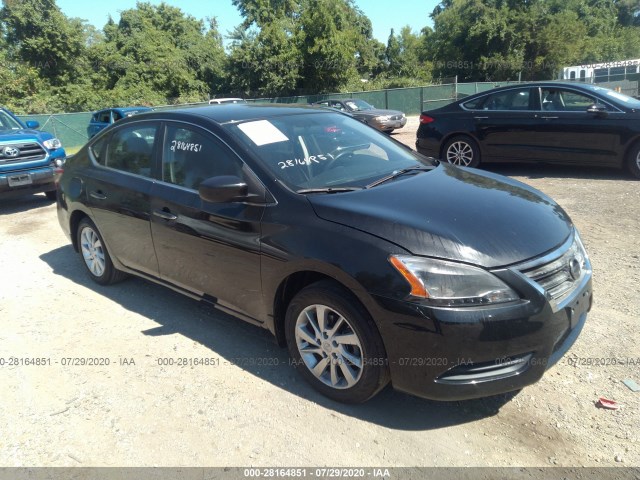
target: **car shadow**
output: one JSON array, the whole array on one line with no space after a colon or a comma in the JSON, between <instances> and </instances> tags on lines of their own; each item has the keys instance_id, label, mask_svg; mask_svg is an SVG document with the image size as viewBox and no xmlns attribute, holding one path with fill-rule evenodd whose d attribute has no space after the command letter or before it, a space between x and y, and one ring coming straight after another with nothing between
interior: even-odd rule
<instances>
[{"instance_id":1,"label":"car shadow","mask_svg":"<svg viewBox=\"0 0 640 480\"><path fill-rule=\"evenodd\" d=\"M502 406L512 399L517 393L511 393L475 400L444 402L426 400L398 392L388 387L367 403L360 405L347 405L332 401L313 390L299 375L289 359L287 350L279 347L268 331L249 324L219 311L207 304L199 302L159 285L137 278L131 278L120 284L105 287L97 284L90 279L74 249L69 245L41 255L40 259L52 268L53 272L102 295L119 304L124 308L157 322L158 326L139 333L144 335L157 336L180 334L202 345L220 357L220 365L234 364L257 377L304 399L345 415L397 430L432 430L465 423L496 415Z\"/></svg>"},{"instance_id":2,"label":"car shadow","mask_svg":"<svg viewBox=\"0 0 640 480\"><path fill-rule=\"evenodd\" d=\"M531 179L554 178L560 179L564 178L571 179L598 180L638 181L625 170L612 168L557 165L534 163L511 164L495 163L480 164L480 169L507 176L514 177L523 177Z\"/></svg>"},{"instance_id":3,"label":"car shadow","mask_svg":"<svg viewBox=\"0 0 640 480\"><path fill-rule=\"evenodd\" d=\"M0 200L0 215L7 215L17 213L21 213L36 208L47 206L55 203L55 200L50 200L43 194L33 194Z\"/></svg>"}]
</instances>

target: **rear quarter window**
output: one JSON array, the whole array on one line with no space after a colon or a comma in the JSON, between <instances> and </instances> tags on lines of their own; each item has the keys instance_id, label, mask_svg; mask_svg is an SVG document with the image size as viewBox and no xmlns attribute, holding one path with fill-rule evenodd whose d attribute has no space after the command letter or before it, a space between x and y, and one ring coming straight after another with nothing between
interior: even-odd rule
<instances>
[{"instance_id":1,"label":"rear quarter window","mask_svg":"<svg viewBox=\"0 0 640 480\"><path fill-rule=\"evenodd\" d=\"M486 99L486 97L479 97L462 103L462 106L467 109L472 110L478 110L482 108L482 105Z\"/></svg>"}]
</instances>

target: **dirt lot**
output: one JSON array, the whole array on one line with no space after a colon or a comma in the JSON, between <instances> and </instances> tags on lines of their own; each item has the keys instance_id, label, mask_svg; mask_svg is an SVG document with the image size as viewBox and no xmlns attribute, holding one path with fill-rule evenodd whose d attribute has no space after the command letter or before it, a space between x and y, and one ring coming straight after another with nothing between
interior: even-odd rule
<instances>
[{"instance_id":1,"label":"dirt lot","mask_svg":"<svg viewBox=\"0 0 640 480\"><path fill-rule=\"evenodd\" d=\"M278 348L266 333L162 287L135 278L109 288L92 283L58 225L54 205L40 195L0 203L0 364L1 403L0 418L0 466L550 466L640 466L640 393L634 393L620 382L631 378L640 384L640 347L638 343L640 266L640 184L617 171L526 166L503 166L490 169L517 178L549 194L567 210L582 233L594 267L595 306L581 336L567 356L538 383L516 394L464 402L439 403L418 399L388 389L364 406L344 406L322 398L300 380L288 362L287 352ZM623 407L616 411L595 408L599 395L618 401ZM98 358L109 365L69 366L70 358ZM177 366L179 358L210 358L209 366ZM416 122L413 118L407 129L394 137L413 145ZM26 365L24 361L38 358L43 365Z\"/></svg>"}]
</instances>

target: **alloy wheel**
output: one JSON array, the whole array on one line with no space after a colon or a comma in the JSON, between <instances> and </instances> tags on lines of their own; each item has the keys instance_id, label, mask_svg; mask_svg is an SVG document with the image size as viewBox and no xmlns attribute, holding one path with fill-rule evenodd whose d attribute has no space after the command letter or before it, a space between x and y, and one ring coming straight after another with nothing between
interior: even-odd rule
<instances>
[{"instance_id":1,"label":"alloy wheel","mask_svg":"<svg viewBox=\"0 0 640 480\"><path fill-rule=\"evenodd\" d=\"M346 318L328 306L315 304L308 306L298 316L295 327L295 341L302 360L311 373L319 380L330 387L337 389L344 389L353 387L359 380L363 371L363 352L360 340L355 331Z\"/></svg>"},{"instance_id":2,"label":"alloy wheel","mask_svg":"<svg viewBox=\"0 0 640 480\"><path fill-rule=\"evenodd\" d=\"M81 233L81 250L83 258L90 272L96 277L100 277L104 274L106 266L105 255L102 243L97 233L92 229L86 226Z\"/></svg>"},{"instance_id":3,"label":"alloy wheel","mask_svg":"<svg viewBox=\"0 0 640 480\"><path fill-rule=\"evenodd\" d=\"M446 153L446 159L449 163L461 166L468 166L472 163L474 154L471 146L469 143L462 141L456 141L449 146Z\"/></svg>"}]
</instances>

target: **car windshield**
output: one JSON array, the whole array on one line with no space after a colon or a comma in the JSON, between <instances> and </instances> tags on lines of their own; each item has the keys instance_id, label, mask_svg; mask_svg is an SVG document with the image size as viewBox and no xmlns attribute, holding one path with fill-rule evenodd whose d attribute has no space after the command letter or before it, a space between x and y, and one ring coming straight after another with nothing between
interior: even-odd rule
<instances>
[{"instance_id":1,"label":"car windshield","mask_svg":"<svg viewBox=\"0 0 640 480\"><path fill-rule=\"evenodd\" d=\"M374 108L373 106L364 101L359 99L354 99L356 100L351 100L345 101L345 103L351 111L359 111L370 110Z\"/></svg>"},{"instance_id":2,"label":"car windshield","mask_svg":"<svg viewBox=\"0 0 640 480\"><path fill-rule=\"evenodd\" d=\"M225 125L233 135L240 139L275 176L292 190L362 188L395 172L414 167L433 166L430 160L399 145L394 141L357 120L342 114L328 112L320 114L298 114Z\"/></svg>"},{"instance_id":3,"label":"car windshield","mask_svg":"<svg viewBox=\"0 0 640 480\"><path fill-rule=\"evenodd\" d=\"M0 109L0 131L5 130L19 130L25 128L18 121L6 112Z\"/></svg>"}]
</instances>

